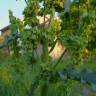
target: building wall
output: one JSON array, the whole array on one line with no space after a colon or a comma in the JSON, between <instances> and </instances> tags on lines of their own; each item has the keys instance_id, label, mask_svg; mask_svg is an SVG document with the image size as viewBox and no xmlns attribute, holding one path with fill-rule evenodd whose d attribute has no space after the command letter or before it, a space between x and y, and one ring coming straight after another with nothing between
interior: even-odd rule
<instances>
[{"instance_id":1,"label":"building wall","mask_svg":"<svg viewBox=\"0 0 96 96\"><path fill-rule=\"evenodd\" d=\"M2 36L6 39L10 34L11 33L10 29L3 31L1 35Z\"/></svg>"}]
</instances>

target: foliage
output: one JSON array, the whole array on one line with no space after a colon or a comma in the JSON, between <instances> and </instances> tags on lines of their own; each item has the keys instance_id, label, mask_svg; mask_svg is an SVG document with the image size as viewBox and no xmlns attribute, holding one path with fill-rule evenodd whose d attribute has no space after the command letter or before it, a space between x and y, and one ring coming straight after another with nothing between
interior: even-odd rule
<instances>
[{"instance_id":1,"label":"foliage","mask_svg":"<svg viewBox=\"0 0 96 96\"><path fill-rule=\"evenodd\" d=\"M82 65L86 70L89 66L86 64L87 66L83 65L85 64L84 60L86 59L85 54L89 55L88 52L91 53L96 47L94 43L96 40L95 41L96 36L95 27L96 20L95 4L95 0L84 0L78 1L80 0L75 0L72 2L69 0L25 0L27 5L26 6L23 12L24 18L24 20L22 21L16 18L10 10L9 12L9 16L11 25L11 35L7 40L5 43L11 47L14 52L13 56L8 56L5 61L2 61L6 58L2 58L0 68L0 85L2 88L0 92L3 96L36 96L77 96L82 95L78 91L74 94L76 89L79 90L83 85L79 83L83 80L86 84L87 83L93 84L93 82L89 82L87 77L85 76L83 71L76 71L69 69L72 68L76 69L75 68L79 70L82 69ZM49 54L54 50L55 46L59 41L65 49L61 56L58 60L53 61ZM70 58L67 60L62 60L63 55L67 52L71 53L70 54ZM40 55L37 50L39 45L43 46L42 47ZM43 24L42 22L40 25L38 17L42 16L43 20ZM54 15L57 11L59 15L58 19L57 17L56 19ZM50 16L49 17L47 21L46 20L48 14ZM22 42L19 47L18 43L19 43ZM86 74L88 75L90 74L86 71ZM50 46L51 48L52 49L48 50ZM67 79L62 78L65 76ZM42 3L42 6L40 6L40 3ZM92 77L93 75L94 71L91 75ZM63 72L64 74L61 73ZM76 87L78 86L79 88Z\"/></svg>"},{"instance_id":2,"label":"foliage","mask_svg":"<svg viewBox=\"0 0 96 96\"><path fill-rule=\"evenodd\" d=\"M28 93L29 88L30 90L31 84L32 79L29 74L31 74L31 66L28 66L26 60L23 60L24 57L17 59L19 60L14 60L14 57L12 60L12 57L7 57L5 61L2 61L1 65L0 63L0 85L1 89L0 90L0 94L2 94L2 96L14 96L12 95L17 96L26 96Z\"/></svg>"}]
</instances>

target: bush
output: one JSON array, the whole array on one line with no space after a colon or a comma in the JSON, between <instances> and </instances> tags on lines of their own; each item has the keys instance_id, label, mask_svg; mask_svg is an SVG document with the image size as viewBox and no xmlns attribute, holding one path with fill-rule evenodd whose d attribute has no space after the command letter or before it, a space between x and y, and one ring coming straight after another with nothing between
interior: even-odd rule
<instances>
[{"instance_id":1,"label":"bush","mask_svg":"<svg viewBox=\"0 0 96 96\"><path fill-rule=\"evenodd\" d=\"M31 65L28 65L26 61L22 58L16 59L17 60L12 59L12 56L11 58L7 58L5 61L1 62L0 67L0 89L1 87L0 92L1 95L2 93L2 96L27 96L28 93L30 89L32 80L31 71L32 73L31 69Z\"/></svg>"}]
</instances>

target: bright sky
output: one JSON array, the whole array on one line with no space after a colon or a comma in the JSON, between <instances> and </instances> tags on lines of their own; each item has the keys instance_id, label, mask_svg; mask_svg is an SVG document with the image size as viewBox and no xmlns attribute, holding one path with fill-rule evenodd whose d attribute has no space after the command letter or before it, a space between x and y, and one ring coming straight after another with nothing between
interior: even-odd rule
<instances>
[{"instance_id":1,"label":"bright sky","mask_svg":"<svg viewBox=\"0 0 96 96\"><path fill-rule=\"evenodd\" d=\"M26 5L24 1L25 0L19 0L21 1L18 0L16 3L16 0L0 0L0 29L8 25L9 23L9 18L8 14L9 16L8 11L9 9L12 10L14 15L18 18L22 18L23 16L22 17L22 12L24 8ZM74 0L70 0L72 1Z\"/></svg>"},{"instance_id":2,"label":"bright sky","mask_svg":"<svg viewBox=\"0 0 96 96\"><path fill-rule=\"evenodd\" d=\"M24 17L22 15L22 12L24 8L26 5L24 1L25 0L19 0L21 1L18 0L16 3L16 0L0 0L0 29L8 25L9 24L9 20L8 11L9 9L13 11L13 13L16 17L20 18Z\"/></svg>"}]
</instances>

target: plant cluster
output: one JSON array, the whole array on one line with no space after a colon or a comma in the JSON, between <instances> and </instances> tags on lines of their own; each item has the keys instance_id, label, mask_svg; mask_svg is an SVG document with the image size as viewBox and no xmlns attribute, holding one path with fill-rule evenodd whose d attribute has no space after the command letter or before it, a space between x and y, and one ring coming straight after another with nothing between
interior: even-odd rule
<instances>
[{"instance_id":1,"label":"plant cluster","mask_svg":"<svg viewBox=\"0 0 96 96\"><path fill-rule=\"evenodd\" d=\"M3 96L56 96L82 96L82 92L78 91L81 90L83 85L79 83L83 80L84 80L84 82L88 83L85 75L81 75L82 71L77 71L71 70L71 69L71 68L80 70L80 66L84 66L85 62L83 61L89 56L90 58L90 52L91 54L93 50L96 50L96 43L95 45L96 39L95 25L96 23L96 12L95 8L96 0L72 0L74 1L68 0L23 0L26 2L26 6L23 12L24 18L24 20L22 21L18 19L13 15L12 11L9 11L10 26L11 32L10 36L12 37L11 39L9 38L8 38L11 43L6 42L9 47L10 45L13 52L13 56L8 56L6 60L3 63L3 59L1 60L2 64L0 66L0 85L2 89L0 92ZM65 48L64 52L63 52L58 60L53 61L49 54L54 50L55 46L58 42ZM62 60L63 56L69 51L70 57L68 60ZM42 17L44 22L40 24L38 17ZM54 17L56 12L59 14L58 18ZM38 53L38 47L42 46L40 47L42 47ZM91 72L85 70L87 75ZM73 72L78 72L78 75L76 78L76 74ZM91 83L93 84L95 78L93 78ZM46 22L46 19L49 14L49 18ZM67 76L69 78L65 79L63 79ZM78 76L80 77L79 80L77 78ZM71 71L73 74L70 75ZM21 43L19 47L19 45L20 41ZM12 39L13 37L14 37L16 38ZM51 48L49 51L49 47ZM62 71L64 72L66 73L62 73ZM93 76L93 72L91 75ZM70 70L67 70L69 68ZM87 68L86 66L85 69Z\"/></svg>"}]
</instances>

